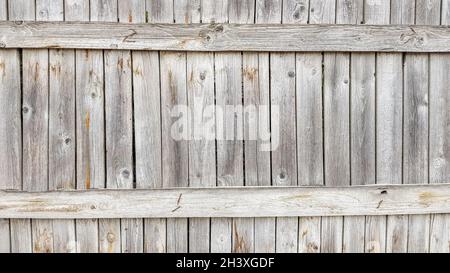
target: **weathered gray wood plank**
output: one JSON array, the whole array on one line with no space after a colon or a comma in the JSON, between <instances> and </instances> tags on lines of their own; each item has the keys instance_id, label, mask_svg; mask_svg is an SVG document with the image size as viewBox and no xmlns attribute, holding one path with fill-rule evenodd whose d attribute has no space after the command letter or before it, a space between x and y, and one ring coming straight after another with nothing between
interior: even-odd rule
<instances>
[{"instance_id":1,"label":"weathered gray wood plank","mask_svg":"<svg viewBox=\"0 0 450 273\"><path fill-rule=\"evenodd\" d=\"M123 219L121 222L121 248L122 253L136 253L143 252L144 245L143 240L144 235L143 232L143 219ZM146 23L145 5L145 1L139 0L132 0L130 1L118 1L118 10L119 22L138 23ZM132 113L133 103L133 97L131 95L128 107ZM131 117L127 127L133 127L133 120ZM133 64L131 64L131 77L134 76ZM130 90L125 92L134 92L134 86L132 86L133 91ZM133 168L135 168L135 160L132 164ZM129 56L131 60L134 61L133 56ZM129 187L133 188L134 184ZM128 140L132 143L132 139ZM130 151L134 154L134 150ZM134 84L133 79L131 84Z\"/></svg>"},{"instance_id":2,"label":"weathered gray wood plank","mask_svg":"<svg viewBox=\"0 0 450 273\"><path fill-rule=\"evenodd\" d=\"M350 179L350 167L349 146L350 144L348 139L349 127L349 54L345 54L325 53L323 59L323 82L324 148L324 177L325 185L349 185ZM321 241L320 252L342 252L343 238L343 217L322 217ZM336 1L322 0L310 2L310 23L315 24L319 23L332 24L336 23ZM342 14L343 18L339 18L338 23L344 23L345 18Z\"/></svg>"},{"instance_id":3,"label":"weathered gray wood plank","mask_svg":"<svg viewBox=\"0 0 450 273\"><path fill-rule=\"evenodd\" d=\"M389 55L379 54L379 62L386 61L385 59L391 57L391 60L387 60L392 70L377 72L377 80L378 82L377 95L380 99L383 94L386 101L390 100L390 103L384 103L380 100L377 104L378 113L377 122L377 146L383 151L377 151L378 168L377 173L377 183L403 183L403 119L404 115L403 102L405 89L404 82L404 56L400 54ZM403 216L388 216L387 220L386 243L386 252L390 253L395 252L407 252L408 236L408 216ZM414 24L415 18L415 1L401 0L392 0L391 7L391 24ZM393 113L389 117L392 121L386 117L387 113ZM380 84L382 80L386 80L384 84ZM383 120L389 120L384 124ZM383 178L383 174L389 175Z\"/></svg>"},{"instance_id":4,"label":"weathered gray wood plank","mask_svg":"<svg viewBox=\"0 0 450 273\"><path fill-rule=\"evenodd\" d=\"M48 80L47 76L48 60L47 50L39 51L22 50L22 72L32 67L36 68L29 70L29 73L22 73L22 106L23 118L22 161L22 185L17 185L24 190L34 190L31 188L39 188L44 187L48 189L47 173L48 163L48 145L47 124L41 128L39 127L43 122L47 123L46 118L48 111ZM32 252L32 240L31 221L26 219L22 220L11 219L11 252ZM9 20L35 20L35 1L29 0L21 0L17 1L8 1ZM46 104L41 113L40 107L30 109L26 104L30 102L29 92L33 93L36 89L36 94L32 95L33 100L38 106L42 102ZM39 124L35 127L36 131L30 125L27 120L31 116L36 116ZM30 170L36 170L36 176L30 176L34 173L27 172ZM35 184L31 182L30 178L37 180ZM32 147L30 141L36 141ZM28 139L32 135L35 139ZM33 135L34 131L38 134ZM36 58L33 53L36 53Z\"/></svg>"},{"instance_id":5,"label":"weathered gray wood plank","mask_svg":"<svg viewBox=\"0 0 450 273\"><path fill-rule=\"evenodd\" d=\"M105 173L105 145L104 141L105 137L104 118L104 95L103 52L99 50L75 50L76 80L76 150L76 175L77 189L105 188ZM98 219L92 219L86 220L77 218L76 223L77 253L94 253L98 252ZM89 21L90 17L89 0L69 0L65 2L65 21Z\"/></svg>"},{"instance_id":6,"label":"weathered gray wood plank","mask_svg":"<svg viewBox=\"0 0 450 273\"><path fill-rule=\"evenodd\" d=\"M174 2L174 16L175 22L179 23L183 23L187 24L192 23L199 23L201 20L201 0L179 0Z\"/></svg>"},{"instance_id":7,"label":"weathered gray wood plank","mask_svg":"<svg viewBox=\"0 0 450 273\"><path fill-rule=\"evenodd\" d=\"M49 190L75 189L76 181L75 173L76 165L75 159L76 155L75 140L75 54L74 50L50 50L49 55L49 115L48 119L49 125ZM75 237L75 223L70 220L55 220L53 223L54 247L54 252L76 252Z\"/></svg>"},{"instance_id":8,"label":"weathered gray wood plank","mask_svg":"<svg viewBox=\"0 0 450 273\"><path fill-rule=\"evenodd\" d=\"M429 214L450 213L450 184L416 184L414 185L382 185L339 187L234 187L200 188L173 188L169 189L135 190L118 189L78 191L31 192L0 191L0 218L72 219L77 218L160 218L213 217L259 217L336 216Z\"/></svg>"},{"instance_id":9,"label":"weathered gray wood plank","mask_svg":"<svg viewBox=\"0 0 450 273\"><path fill-rule=\"evenodd\" d=\"M429 26L412 26L386 25L382 26L366 25L359 26L351 25L303 25L289 24L285 25L233 24L147 24L89 23L49 22L0 22L0 31L5 34L1 41L3 48L56 48L152 50L198 51L304 51L319 52L323 51L340 52L344 51L363 52L379 51L384 52L450 52L450 31L449 27Z\"/></svg>"},{"instance_id":10,"label":"weathered gray wood plank","mask_svg":"<svg viewBox=\"0 0 450 273\"><path fill-rule=\"evenodd\" d=\"M135 102L135 131L137 188L149 187L152 188L158 188L163 187L163 178L162 143L162 109L160 78L161 69L160 64L160 53L154 52L145 59L136 59L135 66L135 74L142 70L142 75L134 75L136 82L132 83L138 88L134 90ZM144 219L144 252L160 253L167 251L167 232L166 219ZM174 9L172 1L148 0L146 3L146 21L153 23L173 23ZM143 120L148 127L143 131ZM136 50L133 54L133 58L139 54ZM148 182L148 176L156 179ZM138 111L142 111L143 115L137 115ZM142 89L144 86L139 85L145 83L146 88ZM147 115L146 111L151 111L151 114ZM146 152L148 149L153 149L153 151ZM141 101L137 102L138 97ZM150 144L147 140L151 140Z\"/></svg>"},{"instance_id":11,"label":"weathered gray wood plank","mask_svg":"<svg viewBox=\"0 0 450 273\"><path fill-rule=\"evenodd\" d=\"M358 178L366 177L366 183L378 183L377 162L377 141L376 137L377 107L377 88L376 75L377 69L383 69L386 64L378 62L379 55L370 54L364 54L366 62L363 74L367 73L364 79L359 83L363 85L356 89L364 90L366 101L359 99L359 108L362 119L366 119L366 124L360 123L356 125L356 131L363 129L355 142L362 141L357 152L361 152L363 164L359 164L355 162L357 166L364 167L363 173L359 173ZM374 253L385 252L386 248L386 216L367 216L365 220L365 233L364 251L367 253ZM364 20L366 24L390 24L390 1L380 0L365 1L364 11L365 13ZM358 67L352 67L352 71L358 69ZM389 100L389 96L385 97ZM361 101L364 106L362 108ZM358 115L358 111L354 114ZM355 92L360 93L360 91Z\"/></svg>"},{"instance_id":12,"label":"weathered gray wood plank","mask_svg":"<svg viewBox=\"0 0 450 273\"><path fill-rule=\"evenodd\" d=\"M21 130L21 90L20 63L19 52L16 50L1 50L0 55L0 127L0 189L21 189L22 185L22 173L20 168L22 159L22 144L20 140L22 135ZM0 252L10 252L10 221L5 219L0 219Z\"/></svg>"},{"instance_id":13,"label":"weathered gray wood plank","mask_svg":"<svg viewBox=\"0 0 450 273\"><path fill-rule=\"evenodd\" d=\"M248 253L254 252L254 219L234 218L232 225L232 232L231 236L232 240L232 252L237 253ZM229 16L228 21L231 23L253 23L255 20L255 0L246 0L242 1L238 0L229 0ZM241 77L240 81L237 82L241 84L240 88L236 88L234 92L241 97L241 102L235 105L242 107L244 100L244 94L245 90L243 89L244 73L242 68L243 64L244 53L236 53L241 60L241 67L239 68ZM243 119L240 121L236 121L236 124L242 126L242 128L237 127L237 130L242 130L242 136L244 136L245 132L244 122L245 116L243 115L237 118ZM245 174L245 155L242 159L243 170L242 173L244 186L246 185ZM242 145L242 153L245 154L245 139L243 142L238 139L234 141Z\"/></svg>"},{"instance_id":14,"label":"weathered gray wood plank","mask_svg":"<svg viewBox=\"0 0 450 273\"><path fill-rule=\"evenodd\" d=\"M209 137L215 137L215 130L214 126L215 122L214 103L214 58L213 53L187 53L187 92L189 108L192 112L189 120L191 125L191 131L190 136L194 138L189 143L189 185L192 187L212 187L216 185L216 152L215 141ZM210 245L209 239L210 227L210 219L189 219L189 252L208 252Z\"/></svg>"},{"instance_id":15,"label":"weathered gray wood plank","mask_svg":"<svg viewBox=\"0 0 450 273\"><path fill-rule=\"evenodd\" d=\"M177 53L173 52L160 52L161 74L161 100L162 144L162 167L163 187L185 187L189 185L189 149L188 142L182 137L189 132L186 126L188 119L186 113L175 111L177 106L188 106L186 83L186 53L182 52ZM167 252L187 252L188 248L188 239L187 235L188 227L187 219L167 219ZM174 135L175 131L179 132L182 131L179 136ZM173 129L172 124L177 130Z\"/></svg>"},{"instance_id":16,"label":"weathered gray wood plank","mask_svg":"<svg viewBox=\"0 0 450 273\"><path fill-rule=\"evenodd\" d=\"M428 85L429 81L428 74L428 55L422 54L409 54L405 55L404 80L405 91L404 96L404 135L403 166L404 170L403 175L404 184L428 183L428 152L429 108ZM429 216L409 216L408 241L408 252L428 252L429 238Z\"/></svg>"},{"instance_id":17,"label":"weathered gray wood plank","mask_svg":"<svg viewBox=\"0 0 450 273\"><path fill-rule=\"evenodd\" d=\"M240 54L232 53L217 53L215 57L216 100L216 108L221 110L223 114L216 113L217 160L217 186L240 186L244 185L243 147L243 141L236 138L243 135L243 116L238 114L236 116L227 105L234 106L237 110L242 104L242 75L241 68L242 62ZM231 252L232 248L232 219L212 219L211 228L211 252Z\"/></svg>"},{"instance_id":18,"label":"weathered gray wood plank","mask_svg":"<svg viewBox=\"0 0 450 273\"><path fill-rule=\"evenodd\" d=\"M449 77L450 65L450 54L440 55L432 54L430 60L430 87L429 91L430 107L430 133L429 137L430 159L430 183L442 183L446 180L450 180L450 144L449 140L450 132L450 81ZM449 230L450 220L450 215L432 215L430 230L430 252L449 252L450 248L449 244L450 236Z\"/></svg>"},{"instance_id":19,"label":"weathered gray wood plank","mask_svg":"<svg viewBox=\"0 0 450 273\"><path fill-rule=\"evenodd\" d=\"M450 56L447 54L437 55L439 54L431 54L430 59L430 95L430 132L429 137L430 159L430 183L441 183L450 177L450 144L447 139L450 134L450 104L449 79L448 74L450 67ZM448 242L450 241L450 215L432 215L430 227L430 253L441 252L446 253L450 252L450 246ZM441 24L446 25L450 24L450 1L443 0L441 9L442 13Z\"/></svg>"},{"instance_id":20,"label":"weathered gray wood plank","mask_svg":"<svg viewBox=\"0 0 450 273\"><path fill-rule=\"evenodd\" d=\"M391 0L391 24L395 24L399 25L402 24L406 24L413 25L415 21L415 15L416 11L415 6L417 1L405 0Z\"/></svg>"},{"instance_id":21,"label":"weathered gray wood plank","mask_svg":"<svg viewBox=\"0 0 450 273\"><path fill-rule=\"evenodd\" d=\"M22 171L20 168L20 163L22 160L22 147L19 145L23 144L17 140L22 138L22 132L19 132L19 126L15 123L19 122L21 128L20 111L21 106L18 97L20 93L20 79L17 75L20 73L18 68L20 64L18 51L13 50L0 52L0 67L2 75L7 75L0 79L0 105L1 110L0 117L0 121L2 125L0 137L0 154L6 158L1 157L0 162L8 162L8 164L1 164L0 168L2 175L0 178L0 188L5 189L12 187L6 184L12 176L14 182L17 177L16 188L19 189L22 187ZM0 253L8 253L11 251L10 232L10 223L8 219L0 219ZM8 8L6 0L0 1L0 20L8 20ZM12 167L8 166L11 161L14 165ZM14 111L13 107L17 107L18 111ZM9 120L4 120L6 116ZM14 137L18 132L18 136ZM10 100L12 97L12 104Z\"/></svg>"},{"instance_id":22,"label":"weathered gray wood plank","mask_svg":"<svg viewBox=\"0 0 450 273\"><path fill-rule=\"evenodd\" d=\"M120 219L100 219L98 225L98 231L99 243L98 252L121 252L121 240ZM104 62L103 67L98 67L98 69L104 69L104 93L105 115L108 117L112 118L110 111L116 111L107 106L107 93L113 96L112 92L121 88L116 82L111 82L109 78L116 80L120 78L120 66L118 62L118 56L115 64L107 63L108 57L114 57L107 54L111 52L103 52L103 58ZM117 0L90 0L90 20L97 22L105 21L110 22L117 22L118 20ZM110 156L112 152L110 147L107 147L106 143L111 142L109 138L106 138L105 149L106 149L105 162L105 174L106 178L105 185L107 187L118 188L111 185L116 181L108 166L108 156ZM111 125L108 122L105 117L105 134L107 134ZM127 74L122 81L125 86L128 82L127 77L131 77ZM131 173L124 172L130 176ZM122 159L127 160L123 155ZM106 85L107 80L110 85ZM115 136L121 138L118 134ZM111 55L118 54L120 53L114 53ZM128 65L125 61L124 65ZM115 70L117 74L114 73Z\"/></svg>"},{"instance_id":23,"label":"weathered gray wood plank","mask_svg":"<svg viewBox=\"0 0 450 273\"><path fill-rule=\"evenodd\" d=\"M269 53L257 53L257 60L250 61L251 55L248 53L243 56L243 63L244 105L252 104L270 106L270 60ZM269 186L272 184L271 163L271 151L262 152L262 142L253 143L246 141L244 147L245 163L245 184L248 186ZM276 222L275 218L255 218L254 243L255 252L270 253L275 252L276 244ZM256 24L275 22L281 22L281 1L275 0L256 0L255 21ZM270 113L265 117L267 121L259 124L259 130L270 131ZM270 140L271 136L264 135L264 146L271 145ZM244 118L244 127L252 124ZM249 93L249 88L253 91ZM255 145L259 143L259 147Z\"/></svg>"}]
</instances>

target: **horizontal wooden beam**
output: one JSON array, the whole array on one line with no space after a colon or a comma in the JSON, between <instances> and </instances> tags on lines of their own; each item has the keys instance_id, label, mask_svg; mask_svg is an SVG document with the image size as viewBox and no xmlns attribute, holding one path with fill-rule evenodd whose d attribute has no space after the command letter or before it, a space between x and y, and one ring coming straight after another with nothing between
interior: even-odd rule
<instances>
[{"instance_id":1,"label":"horizontal wooden beam","mask_svg":"<svg viewBox=\"0 0 450 273\"><path fill-rule=\"evenodd\" d=\"M48 218L61 219L84 218L156 218L203 217L253 217L324 216L371 215L396 215L450 213L450 184L435 184L431 185L385 185L343 187L339 188L329 187L241 187L219 188L187 188L144 190L103 190L81 191L63 191L35 193L0 191L0 218Z\"/></svg>"},{"instance_id":2,"label":"horizontal wooden beam","mask_svg":"<svg viewBox=\"0 0 450 273\"><path fill-rule=\"evenodd\" d=\"M7 48L55 48L100 49L153 50L197 51L295 51L320 52L324 51L339 52L345 51L364 52L450 52L450 27L446 26L349 25L324 25L264 24L135 24L114 23L44 22L6 22L0 22L0 47Z\"/></svg>"}]
</instances>

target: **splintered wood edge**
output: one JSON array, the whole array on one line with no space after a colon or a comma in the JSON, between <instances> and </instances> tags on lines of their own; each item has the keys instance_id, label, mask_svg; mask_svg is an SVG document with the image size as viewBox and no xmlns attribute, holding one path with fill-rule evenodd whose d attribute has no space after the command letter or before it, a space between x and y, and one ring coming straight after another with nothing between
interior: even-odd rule
<instances>
[{"instance_id":1,"label":"splintered wood edge","mask_svg":"<svg viewBox=\"0 0 450 273\"><path fill-rule=\"evenodd\" d=\"M450 213L450 184L431 184L429 185L383 185L340 187L240 187L218 188L179 188L139 190L110 190L31 192L0 191L0 218L74 219L107 218L175 218L198 217L283 217L328 216L379 215L400 215Z\"/></svg>"},{"instance_id":2,"label":"splintered wood edge","mask_svg":"<svg viewBox=\"0 0 450 273\"><path fill-rule=\"evenodd\" d=\"M446 26L359 25L320 25L272 24L138 24L91 22L41 22L5 21L0 23L0 48L49 48L72 49L111 49L144 50L191 51L228 51L319 52L450 52L450 27Z\"/></svg>"}]
</instances>

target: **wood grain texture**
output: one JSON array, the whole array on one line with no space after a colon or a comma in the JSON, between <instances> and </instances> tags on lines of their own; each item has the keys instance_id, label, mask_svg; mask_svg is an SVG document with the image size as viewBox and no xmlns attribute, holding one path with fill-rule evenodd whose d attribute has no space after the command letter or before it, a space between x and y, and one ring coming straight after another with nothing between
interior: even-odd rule
<instances>
[{"instance_id":1,"label":"wood grain texture","mask_svg":"<svg viewBox=\"0 0 450 273\"><path fill-rule=\"evenodd\" d=\"M0 165L0 169L2 174L0 178L0 189L13 188L7 184L10 177L14 177L12 181L16 181L16 188L19 189L22 187L22 173L20 166L22 159L22 142L16 141L22 138L22 132L19 132L19 126L21 127L20 109L21 107L18 97L21 92L20 87L20 78L16 75L20 74L20 65L19 52L15 50L9 50L0 52L0 71L3 76L0 80L0 121L2 125L0 136L0 146L1 162L12 162L13 166L4 163ZM0 219L0 253L9 253L11 250L11 244L10 223L9 219ZM0 20L8 20L8 4L6 0L0 1ZM14 107L18 107L16 111L15 112ZM6 121L4 117L9 117ZM12 103L9 101L12 97Z\"/></svg>"},{"instance_id":2,"label":"wood grain texture","mask_svg":"<svg viewBox=\"0 0 450 273\"><path fill-rule=\"evenodd\" d=\"M189 186L194 187L211 187L216 185L216 152L215 141L206 137L211 136L215 136L215 130L214 126L215 122L214 103L214 57L212 53L187 53L187 92L189 108L192 111L189 119L191 131L190 135L194 138L189 142ZM210 219L189 219L189 252L208 252L210 245L209 239L210 227Z\"/></svg>"},{"instance_id":3,"label":"wood grain texture","mask_svg":"<svg viewBox=\"0 0 450 273\"><path fill-rule=\"evenodd\" d=\"M325 53L323 58L323 86L324 144L324 177L325 185L349 185L350 177L350 172L349 141L348 137L349 131L349 62L349 54ZM342 252L343 244L343 217L322 217L321 241L320 252ZM336 22L336 1L321 0L310 3L310 23L315 24L323 23L326 24L332 24ZM338 121L337 116L341 117ZM343 22L341 18L339 23Z\"/></svg>"},{"instance_id":4,"label":"wood grain texture","mask_svg":"<svg viewBox=\"0 0 450 273\"><path fill-rule=\"evenodd\" d=\"M161 72L161 104L162 110L161 114L162 130L162 165L163 187L185 187L189 185L189 149L188 142L182 138L183 133L188 133L186 126L188 119L186 112L177 112L177 106L188 106L186 85L187 81L186 77L186 53L182 52L177 53L171 52L160 52ZM187 219L167 219L167 252L187 252L188 245L188 240L187 236L188 226ZM173 127L177 130L183 130L179 139L175 135Z\"/></svg>"},{"instance_id":5,"label":"wood grain texture","mask_svg":"<svg viewBox=\"0 0 450 273\"><path fill-rule=\"evenodd\" d=\"M232 225L232 232L231 236L232 240L232 252L237 253L248 253L254 252L254 219L234 218ZM229 0L229 10L228 19L229 23L253 23L255 19L255 0L249 0L239 1L233 0ZM233 91L239 94L240 92L241 102L235 106L243 107L244 101L244 73L242 68L243 64L244 53L236 53L241 59L241 67L238 69L241 70L241 80L237 82L241 84L240 88ZM237 130L238 130L242 130L242 137L245 133L244 121L245 117L243 113L239 118L241 121L236 120ZM242 172L244 185L246 185L245 174L245 155L242 158L243 171ZM240 145L242 145L242 153L245 154L245 138L244 136L244 141L238 139L234 140ZM243 127L240 129L239 126Z\"/></svg>"},{"instance_id":6,"label":"wood grain texture","mask_svg":"<svg viewBox=\"0 0 450 273\"><path fill-rule=\"evenodd\" d=\"M448 72L450 68L450 56L446 54L439 55L435 54L431 54L430 59L430 87L429 91L430 101L430 121L429 150L430 156L429 160L430 176L430 183L441 183L450 177L450 144L447 137L450 133L450 102L449 81ZM430 253L442 252L446 253L450 252L450 236L449 231L450 219L449 215L432 215L430 226ZM443 0L441 9L442 11L441 24L446 25L450 24L450 1Z\"/></svg>"},{"instance_id":7,"label":"wood grain texture","mask_svg":"<svg viewBox=\"0 0 450 273\"><path fill-rule=\"evenodd\" d=\"M104 98L103 52L99 50L76 50L75 53L76 78L75 82L76 98L76 164L76 189L105 188L105 153ZM76 219L76 240L77 238L76 251L79 253L94 253L98 252L98 219ZM66 21L90 21L90 4L88 0L70 0L65 2L65 12L64 16Z\"/></svg>"},{"instance_id":8,"label":"wood grain texture","mask_svg":"<svg viewBox=\"0 0 450 273\"><path fill-rule=\"evenodd\" d=\"M112 118L110 112L115 110L109 108L113 106L107 106L108 93L112 95L111 87L115 90L120 90L125 85L130 84L127 80L127 75L123 76L123 81L119 71L121 71L118 61L119 57L118 56L115 64L108 62L108 57L110 57L109 62L113 59L115 53L108 55L109 52L103 52L103 67L101 68L104 72L104 94L105 132L105 136L111 128L110 120L107 120L106 117ZM98 251L103 253L120 252L121 250L121 240L120 219L100 219L98 225ZM117 22L118 20L117 0L90 0L90 21L96 21ZM111 170L111 153L112 155L111 147L108 147L106 143L111 142L111 139L105 137L105 175L106 180L104 185L107 187L118 188L111 184L115 183L114 174ZM113 78L114 80L121 79L122 86L110 81L109 78ZM128 160L124 155L121 159ZM129 177L131 173L124 172ZM124 65L129 65L126 61ZM107 80L110 85L106 85ZM120 134L115 136L120 138ZM116 102L112 103L120 103L120 101ZM120 118L117 122L121 122Z\"/></svg>"},{"instance_id":9,"label":"wood grain texture","mask_svg":"<svg viewBox=\"0 0 450 273\"><path fill-rule=\"evenodd\" d=\"M121 222L121 253L138 253L143 252L144 243L143 240L144 235L143 232L143 219L123 219ZM118 1L118 12L119 22L138 23L146 23L145 2L141 0L133 0L131 1ZM134 73L133 65L134 57L130 51L130 58L131 62L130 66L131 70L130 77L132 78L131 89L133 89L124 91L134 93L134 83L133 79ZM134 105L133 100L133 95L128 99L130 100L129 105L124 107L129 108L132 116ZM136 169L135 162L135 151L132 147L131 150L133 160L132 164L133 172L134 173ZM126 127L134 128L133 118L130 118L129 123ZM137 184L134 177L131 180L133 184L129 186L132 188ZM132 146L133 144L133 135L130 140Z\"/></svg>"},{"instance_id":10,"label":"wood grain texture","mask_svg":"<svg viewBox=\"0 0 450 273\"><path fill-rule=\"evenodd\" d=\"M187 51L300 51L319 52L323 51L336 52L350 51L360 52L450 52L450 28L437 26L363 25L303 25L289 24L285 25L233 24L139 24L100 23L40 22L7 22L1 21L0 29L5 35L1 41L4 48L54 48L99 49L154 50Z\"/></svg>"},{"instance_id":11,"label":"wood grain texture","mask_svg":"<svg viewBox=\"0 0 450 273\"><path fill-rule=\"evenodd\" d=\"M269 53L257 53L258 57L258 66L254 67L256 60L250 62L251 55L248 52L243 58L243 62L244 106L251 102L255 105L270 105L270 58ZM271 151L263 152L261 150L262 146L254 147L259 142L253 143L248 141L244 143L245 162L245 184L248 186L269 186L272 184L271 161ZM276 244L276 218L255 218L254 243L255 252L271 253L275 252ZM255 19L256 24L275 22L281 22L281 1L275 0L256 0ZM267 123L260 124L259 129L263 129L270 130L270 125L271 121L269 116L266 116ZM271 144L270 141L271 136L265 138L265 144ZM247 123L251 127L250 121L244 120L244 129ZM252 71L257 68L258 73L248 73ZM253 74L257 75L257 78L251 77ZM250 68L253 70L248 71L244 70ZM248 91L250 90L255 91L255 93Z\"/></svg>"},{"instance_id":12,"label":"wood grain texture","mask_svg":"<svg viewBox=\"0 0 450 273\"><path fill-rule=\"evenodd\" d=\"M404 170L403 175L403 180L405 184L428 183L428 153L429 107L428 86L429 80L427 71L429 63L428 55L422 54L409 54L405 56L404 81L405 90L404 99L404 137L403 166ZM429 216L409 216L408 241L408 252L428 252L429 238Z\"/></svg>"},{"instance_id":13,"label":"wood grain texture","mask_svg":"<svg viewBox=\"0 0 450 273\"><path fill-rule=\"evenodd\" d=\"M22 185L22 173L20 168L22 159L22 144L20 140L22 136L21 127L21 100L20 96L21 90L20 76L20 63L19 52L16 50L2 50L0 53L0 129L0 163L0 189L21 189ZM7 253L11 251L10 230L10 221L6 219L0 219L0 253Z\"/></svg>"},{"instance_id":14,"label":"wood grain texture","mask_svg":"<svg viewBox=\"0 0 450 273\"><path fill-rule=\"evenodd\" d=\"M48 80L47 76L48 60L47 50L39 51L34 51L22 50L22 71L26 71L27 65L34 66L35 70L31 70L29 74L22 72L22 113L23 111L22 122L23 126L22 133L23 137L22 142L22 185L18 185L24 190L32 190L32 188L40 188L48 189L47 173L48 163L48 139L47 130L48 130L46 118L48 113ZM11 245L11 252L32 252L34 240L31 229L31 221L26 219L22 220L10 219ZM8 12L9 20L35 20L35 1L27 0L20 0L18 1L8 1ZM25 116L28 112L28 117L37 115L38 123L36 127L38 133L34 139L27 139L35 132L27 121ZM45 105L42 112L36 108L27 108L26 104L32 101L39 105L42 101ZM36 177L31 174L28 170L36 170ZM27 94L33 93L36 89L36 94L30 96L36 99L29 98ZM31 146L28 141L35 141L37 145ZM37 179L36 187L30 179ZM41 128L38 127L45 122L46 124ZM35 52L38 57L33 57ZM45 130L43 133L38 130Z\"/></svg>"},{"instance_id":15,"label":"wood grain texture","mask_svg":"<svg viewBox=\"0 0 450 273\"><path fill-rule=\"evenodd\" d=\"M139 190L112 190L29 192L0 191L0 218L34 218L39 219L48 218L61 219L84 218L160 218L213 217L278 217L345 216L378 215L400 215L449 213L450 207L450 186L446 184L414 184L410 185L380 185L341 187L240 187L182 188Z\"/></svg>"},{"instance_id":16,"label":"wood grain texture","mask_svg":"<svg viewBox=\"0 0 450 273\"><path fill-rule=\"evenodd\" d=\"M378 112L377 123L377 147L384 150L381 154L377 152L377 158L379 162L377 166L381 168L377 170L377 183L403 183L403 136L404 116L403 101L406 90L404 83L404 55L399 54L389 55L392 60L391 68L393 73L389 72L387 75L383 72L377 73L377 80L378 82L377 95L380 99L382 95L391 103L381 103L381 100L377 105ZM386 243L386 252L390 253L395 252L407 252L408 236L408 216L388 216L387 220ZM391 24L414 24L415 18L415 1L393 0L391 4ZM379 62L383 61L388 55L379 54ZM384 115L390 112L392 120L385 119ZM385 77L388 75L397 75L396 78ZM386 79L385 83L388 87L381 83L382 79ZM389 144L382 144L385 140L389 140ZM387 97L385 91L391 93ZM390 124L383 123L388 120ZM382 176L388 174L390 175L385 177ZM383 67L379 66L380 70ZM384 108L389 106L389 109ZM383 126L390 126L385 128Z\"/></svg>"},{"instance_id":17,"label":"wood grain texture","mask_svg":"<svg viewBox=\"0 0 450 273\"><path fill-rule=\"evenodd\" d=\"M423 54L419 56L415 55L411 55L411 60L414 64L408 62L409 55L406 55L405 80L405 88L408 90L409 96L405 95L405 116L410 115L405 123L406 129L410 132L409 136L404 133L404 140L406 152L410 155L404 161L405 174L404 183L420 183L416 178L426 177L425 183L430 183L430 133L430 107L429 103L430 95L430 72L424 71L431 68L430 55ZM408 239L408 252L428 252L430 244L430 215L412 216L409 216ZM441 12L441 1L434 0L416 1L416 24L439 25ZM418 80L427 80L426 84Z\"/></svg>"},{"instance_id":18,"label":"wood grain texture","mask_svg":"<svg viewBox=\"0 0 450 273\"><path fill-rule=\"evenodd\" d=\"M357 176L359 177L366 177L369 183L380 183L378 180L379 173L377 171L378 160L377 153L377 111L377 98L379 90L376 79L377 69L384 69L388 64L380 63L378 60L380 54L364 54L366 62L364 72L360 75L366 75L358 80L364 79L359 83L363 86L359 87L365 92L366 103L364 103L364 99L359 101L359 110L365 109L361 113L362 119L366 119L367 123L363 125L362 123L357 125L357 131L364 128L360 133L364 137L356 136L357 142L361 140L360 144L362 149L357 151L361 152L363 164L355 164L361 167L366 164L365 170ZM364 251L367 253L376 253L385 252L386 248L386 224L387 218L384 216L379 217L367 216L365 220L365 233ZM390 24L390 1L377 0L365 1L364 12L364 20L366 24ZM388 96L382 98L389 101L392 98ZM352 72L359 67L352 67ZM360 107L362 102L363 108ZM385 102L388 106L389 102ZM383 100L381 103L385 104ZM395 112L393 116L395 119ZM395 91L399 92L400 89Z\"/></svg>"}]
</instances>

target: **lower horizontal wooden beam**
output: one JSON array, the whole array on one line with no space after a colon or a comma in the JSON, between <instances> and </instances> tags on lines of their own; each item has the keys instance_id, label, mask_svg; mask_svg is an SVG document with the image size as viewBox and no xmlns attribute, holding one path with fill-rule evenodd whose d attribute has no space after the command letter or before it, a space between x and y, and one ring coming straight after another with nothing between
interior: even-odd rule
<instances>
[{"instance_id":1,"label":"lower horizontal wooden beam","mask_svg":"<svg viewBox=\"0 0 450 273\"><path fill-rule=\"evenodd\" d=\"M199 51L273 51L284 52L288 51L317 52L327 51L338 52L346 51L361 52L375 51L380 52L450 52L450 27L444 26L407 26L385 25L315 25L277 24L135 24L92 22L88 23L70 22L6 22L0 22L0 48L54 48L99 49L154 50Z\"/></svg>"},{"instance_id":2,"label":"lower horizontal wooden beam","mask_svg":"<svg viewBox=\"0 0 450 273\"><path fill-rule=\"evenodd\" d=\"M241 187L219 188L187 188L144 190L111 190L65 191L33 193L5 191L0 191L0 218L41 218L62 219L85 218L169 218L192 217L270 217L376 215L397 215L450 213L450 184L435 184L433 185L385 185L342 187L338 188L330 187Z\"/></svg>"}]
</instances>

